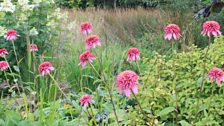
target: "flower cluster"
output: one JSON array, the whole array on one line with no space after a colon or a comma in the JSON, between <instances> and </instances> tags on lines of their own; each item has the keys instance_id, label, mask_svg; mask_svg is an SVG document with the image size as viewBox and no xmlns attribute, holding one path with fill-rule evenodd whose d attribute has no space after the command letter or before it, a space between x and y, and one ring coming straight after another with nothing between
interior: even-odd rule
<instances>
[{"instance_id":1,"label":"flower cluster","mask_svg":"<svg viewBox=\"0 0 224 126\"><path fill-rule=\"evenodd\" d=\"M174 24L170 24L166 26L165 29L165 39L171 40L173 37L174 40L178 40L180 37L181 36L180 31L180 27L178 25Z\"/></svg>"},{"instance_id":2,"label":"flower cluster","mask_svg":"<svg viewBox=\"0 0 224 126\"><path fill-rule=\"evenodd\" d=\"M126 70L128 71L121 72L117 77L117 81L116 79L119 89L121 95L124 91L126 93L124 94L128 97L130 97L131 90L134 94L137 94L138 92L137 85L139 84L138 79L139 79L138 75L134 72L130 70Z\"/></svg>"},{"instance_id":3,"label":"flower cluster","mask_svg":"<svg viewBox=\"0 0 224 126\"><path fill-rule=\"evenodd\" d=\"M86 107L90 104L94 104L96 102L92 99L91 95L87 94L83 96L80 98L80 105Z\"/></svg>"},{"instance_id":4,"label":"flower cluster","mask_svg":"<svg viewBox=\"0 0 224 126\"><path fill-rule=\"evenodd\" d=\"M212 68L209 72L208 77L209 75L209 78L213 81L217 81L218 86L221 86L221 82L224 82L224 71L223 73L222 69L218 68Z\"/></svg>"},{"instance_id":5,"label":"flower cluster","mask_svg":"<svg viewBox=\"0 0 224 126\"><path fill-rule=\"evenodd\" d=\"M17 33L17 31L13 30L9 30L7 31L5 36L6 40L11 41L16 40L18 36Z\"/></svg>"},{"instance_id":6,"label":"flower cluster","mask_svg":"<svg viewBox=\"0 0 224 126\"><path fill-rule=\"evenodd\" d=\"M13 13L15 10L15 5L12 4L11 0L4 0L0 5L0 11Z\"/></svg>"},{"instance_id":7,"label":"flower cluster","mask_svg":"<svg viewBox=\"0 0 224 126\"><path fill-rule=\"evenodd\" d=\"M95 48L96 46L100 46L101 45L99 39L100 38L96 35L93 35L86 38L86 50L89 50L91 48Z\"/></svg>"},{"instance_id":8,"label":"flower cluster","mask_svg":"<svg viewBox=\"0 0 224 126\"><path fill-rule=\"evenodd\" d=\"M212 34L215 38L216 37L221 35L220 26L218 22L214 21L207 21L203 24L203 28L202 35L205 36L207 35L209 38Z\"/></svg>"},{"instance_id":9,"label":"flower cluster","mask_svg":"<svg viewBox=\"0 0 224 126\"><path fill-rule=\"evenodd\" d=\"M82 65L82 67L85 67L88 62L91 62L97 58L94 56L93 56L92 52L87 52L89 51L82 53L79 58L80 61L80 65Z\"/></svg>"},{"instance_id":10,"label":"flower cluster","mask_svg":"<svg viewBox=\"0 0 224 126\"><path fill-rule=\"evenodd\" d=\"M50 62L44 62L40 64L38 69L42 76L45 76L45 74L49 74L51 73L49 72L54 70L54 68Z\"/></svg>"},{"instance_id":11,"label":"flower cluster","mask_svg":"<svg viewBox=\"0 0 224 126\"><path fill-rule=\"evenodd\" d=\"M133 61L140 60L140 53L139 49L135 48L129 48L127 52L128 54L127 62L128 61Z\"/></svg>"},{"instance_id":12,"label":"flower cluster","mask_svg":"<svg viewBox=\"0 0 224 126\"><path fill-rule=\"evenodd\" d=\"M9 64L5 61L0 61L0 67L1 71L3 71L9 68Z\"/></svg>"},{"instance_id":13,"label":"flower cluster","mask_svg":"<svg viewBox=\"0 0 224 126\"><path fill-rule=\"evenodd\" d=\"M0 57L6 57L4 56L8 55L8 53L6 49L5 48L1 48L0 51Z\"/></svg>"},{"instance_id":14,"label":"flower cluster","mask_svg":"<svg viewBox=\"0 0 224 126\"><path fill-rule=\"evenodd\" d=\"M30 50L31 52L35 52L38 51L38 48L36 44L30 44Z\"/></svg>"},{"instance_id":15,"label":"flower cluster","mask_svg":"<svg viewBox=\"0 0 224 126\"><path fill-rule=\"evenodd\" d=\"M92 31L92 24L88 22L83 22L82 24L81 22L80 28L82 33L86 35L91 33Z\"/></svg>"}]
</instances>

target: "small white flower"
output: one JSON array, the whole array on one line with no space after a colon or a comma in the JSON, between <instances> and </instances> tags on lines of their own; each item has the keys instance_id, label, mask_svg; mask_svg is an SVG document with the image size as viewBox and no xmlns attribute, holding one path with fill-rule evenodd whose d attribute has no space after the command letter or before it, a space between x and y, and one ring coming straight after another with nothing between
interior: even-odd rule
<instances>
[{"instance_id":1,"label":"small white flower","mask_svg":"<svg viewBox=\"0 0 224 126\"><path fill-rule=\"evenodd\" d=\"M39 35L38 34L38 32L34 26L30 31L30 35L33 36Z\"/></svg>"},{"instance_id":2,"label":"small white flower","mask_svg":"<svg viewBox=\"0 0 224 126\"><path fill-rule=\"evenodd\" d=\"M15 10L15 5L12 4L11 0L4 0L0 5L0 11L7 12L11 12L12 14Z\"/></svg>"},{"instance_id":3,"label":"small white flower","mask_svg":"<svg viewBox=\"0 0 224 126\"><path fill-rule=\"evenodd\" d=\"M38 5L43 1L41 0L34 0L33 3L33 4Z\"/></svg>"},{"instance_id":4,"label":"small white flower","mask_svg":"<svg viewBox=\"0 0 224 126\"><path fill-rule=\"evenodd\" d=\"M24 6L28 5L29 1L30 0L18 0L18 5L23 6Z\"/></svg>"},{"instance_id":5,"label":"small white flower","mask_svg":"<svg viewBox=\"0 0 224 126\"><path fill-rule=\"evenodd\" d=\"M7 31L4 27L0 26L0 37L5 35L5 34Z\"/></svg>"},{"instance_id":6,"label":"small white flower","mask_svg":"<svg viewBox=\"0 0 224 126\"><path fill-rule=\"evenodd\" d=\"M24 13L20 13L17 17L20 21L26 21L28 19L26 15Z\"/></svg>"}]
</instances>

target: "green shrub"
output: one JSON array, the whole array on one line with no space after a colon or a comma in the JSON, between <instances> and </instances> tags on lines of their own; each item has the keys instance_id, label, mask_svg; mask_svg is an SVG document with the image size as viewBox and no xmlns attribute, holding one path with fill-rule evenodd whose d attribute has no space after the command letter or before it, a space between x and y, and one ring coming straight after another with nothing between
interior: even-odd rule
<instances>
[{"instance_id":1,"label":"green shrub","mask_svg":"<svg viewBox=\"0 0 224 126\"><path fill-rule=\"evenodd\" d=\"M185 124L190 125L204 126L205 125L223 125L223 115L224 111L222 109L224 106L222 103L223 92L224 90L223 86L218 87L216 82L211 82L208 78L207 74L210 69L216 67L223 68L224 63L223 60L224 56L222 52L224 45L224 37L215 39L214 44L211 44L206 61L204 59L207 48L202 50L193 46L191 47L189 52L178 53L172 56L168 57L164 55L158 55L153 59L144 58L144 64L148 64L142 77L142 81L141 92L139 95L142 104L148 111L152 111L156 117L156 121L159 125L166 124L164 125L173 124L173 121L176 120L176 112L178 111L178 120L181 125L185 126ZM172 81L175 74L176 81L174 82ZM212 96L212 90L214 87L214 93ZM173 85L176 85L176 91L173 86ZM175 66L175 71L173 68L173 63ZM176 111L176 104L178 104L178 107ZM205 66L204 68L204 62L206 62ZM203 72L205 69L205 73Z\"/></svg>"}]
</instances>

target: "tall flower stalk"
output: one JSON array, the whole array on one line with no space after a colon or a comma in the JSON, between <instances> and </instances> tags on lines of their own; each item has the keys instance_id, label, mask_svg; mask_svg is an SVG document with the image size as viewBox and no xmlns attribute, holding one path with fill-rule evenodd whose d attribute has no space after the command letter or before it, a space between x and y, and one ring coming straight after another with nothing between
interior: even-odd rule
<instances>
[{"instance_id":1,"label":"tall flower stalk","mask_svg":"<svg viewBox=\"0 0 224 126\"><path fill-rule=\"evenodd\" d=\"M120 126L119 119L118 121L118 116L116 110L116 108L114 102L112 93L111 89L109 85L110 85L107 81L105 76L105 72L104 74L103 69L102 71L103 77L101 76L92 63L90 63L90 64L92 68L95 72L101 79L104 84L107 88L109 94L110 100L112 104L113 110L116 120L118 126Z\"/></svg>"},{"instance_id":2,"label":"tall flower stalk","mask_svg":"<svg viewBox=\"0 0 224 126\"><path fill-rule=\"evenodd\" d=\"M13 40L11 41L13 45L13 49L16 60L17 64L18 67L19 65L19 61L17 55L17 53L15 47L14 41Z\"/></svg>"},{"instance_id":3,"label":"tall flower stalk","mask_svg":"<svg viewBox=\"0 0 224 126\"><path fill-rule=\"evenodd\" d=\"M208 36L209 40L208 42L208 46L205 53L203 62L204 62L203 66L202 81L200 87L200 91L197 90L198 94L196 106L196 110L200 109L199 108L200 97L201 97L203 91L205 78L206 70L207 67L206 66L208 54L210 48L211 40L212 35L213 37L217 37L221 35L220 26L218 22L214 21L207 21L203 23L203 29L201 33L204 36ZM195 120L193 121L193 125L197 118L198 112L196 112L195 115Z\"/></svg>"},{"instance_id":4,"label":"tall flower stalk","mask_svg":"<svg viewBox=\"0 0 224 126\"><path fill-rule=\"evenodd\" d=\"M176 40L180 39L181 35L181 31L179 26L175 24L170 24L166 26L164 30L165 31L165 35L164 38L168 40L172 40L171 42L172 46L172 50L173 62L173 66L172 64L173 70L173 89L175 92L176 112L176 125L178 125L178 114L179 116L178 109L178 92L176 86L176 76L175 78L176 70L175 61L174 61L176 57L175 56L176 52L175 51L175 40Z\"/></svg>"}]
</instances>

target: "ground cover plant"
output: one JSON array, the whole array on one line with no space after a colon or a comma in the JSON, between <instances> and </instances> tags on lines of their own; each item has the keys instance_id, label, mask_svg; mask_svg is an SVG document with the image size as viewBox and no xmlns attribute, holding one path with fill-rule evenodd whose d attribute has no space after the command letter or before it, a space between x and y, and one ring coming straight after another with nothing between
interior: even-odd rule
<instances>
[{"instance_id":1,"label":"ground cover plant","mask_svg":"<svg viewBox=\"0 0 224 126\"><path fill-rule=\"evenodd\" d=\"M180 12L176 13L168 9L164 11L159 9L152 10L138 9L108 11L104 10L92 11L83 11L60 9L53 1L45 0L37 0L33 1L25 0L12 1L4 0L0 4L0 70L0 89L1 93L0 106L0 126L124 126L222 126L224 122L223 81L224 83L223 60L224 56L223 17L223 13L213 13L210 17L194 20L191 12L184 14ZM184 21L181 17L188 17Z\"/></svg>"}]
</instances>

